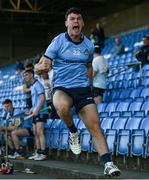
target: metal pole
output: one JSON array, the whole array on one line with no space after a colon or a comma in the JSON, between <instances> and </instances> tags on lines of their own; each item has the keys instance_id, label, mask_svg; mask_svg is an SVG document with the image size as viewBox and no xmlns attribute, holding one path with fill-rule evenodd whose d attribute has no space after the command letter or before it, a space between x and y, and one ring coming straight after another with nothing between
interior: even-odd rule
<instances>
[{"instance_id":1,"label":"metal pole","mask_svg":"<svg viewBox=\"0 0 149 180\"><path fill-rule=\"evenodd\" d=\"M6 162L8 162L8 119L6 119L6 126L5 130L6 140Z\"/></svg>"}]
</instances>

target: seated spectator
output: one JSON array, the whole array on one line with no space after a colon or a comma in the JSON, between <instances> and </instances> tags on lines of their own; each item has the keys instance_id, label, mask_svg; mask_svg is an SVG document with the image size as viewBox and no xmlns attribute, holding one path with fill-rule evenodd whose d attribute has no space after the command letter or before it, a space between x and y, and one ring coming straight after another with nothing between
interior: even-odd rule
<instances>
[{"instance_id":1,"label":"seated spectator","mask_svg":"<svg viewBox=\"0 0 149 180\"><path fill-rule=\"evenodd\" d=\"M112 55L113 57L117 55L121 55L121 54L125 53L125 47L121 41L122 40L118 37L116 37L115 40L115 45L113 49L112 50Z\"/></svg>"},{"instance_id":2,"label":"seated spectator","mask_svg":"<svg viewBox=\"0 0 149 180\"><path fill-rule=\"evenodd\" d=\"M30 128L29 124L25 126L21 123L20 118L24 116L24 112L19 109L16 109L14 108L11 100L9 99L5 99L3 103L4 110L6 113L5 112L5 117L3 118L5 122L4 122L3 126L0 127L0 132L6 133L5 132L7 127L8 137L8 146L10 149L10 153L9 158L17 158L21 156L20 146L19 137L22 137L31 135L31 126ZM19 117L14 117L15 115L19 115Z\"/></svg>"},{"instance_id":3,"label":"seated spectator","mask_svg":"<svg viewBox=\"0 0 149 180\"><path fill-rule=\"evenodd\" d=\"M142 66L146 65L144 64L149 64L149 36L144 36L143 41L143 46L136 52L135 53L135 57L136 57L138 61L142 63Z\"/></svg>"},{"instance_id":4,"label":"seated spectator","mask_svg":"<svg viewBox=\"0 0 149 180\"><path fill-rule=\"evenodd\" d=\"M95 46L95 49L94 56L92 64L93 70L93 93L94 99L96 103L97 104L101 102L102 100L103 94L106 88L107 79L106 81L108 70L108 64L106 59L104 59L104 57L100 54L101 52L101 48L99 46Z\"/></svg>"}]
</instances>

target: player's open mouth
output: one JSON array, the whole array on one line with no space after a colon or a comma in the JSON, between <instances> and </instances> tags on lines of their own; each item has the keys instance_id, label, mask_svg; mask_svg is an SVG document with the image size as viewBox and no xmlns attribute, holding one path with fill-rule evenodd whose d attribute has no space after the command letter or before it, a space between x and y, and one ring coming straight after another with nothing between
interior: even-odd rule
<instances>
[{"instance_id":1,"label":"player's open mouth","mask_svg":"<svg viewBox=\"0 0 149 180\"><path fill-rule=\"evenodd\" d=\"M77 25L75 26L73 26L74 31L75 30L79 30L79 26Z\"/></svg>"}]
</instances>

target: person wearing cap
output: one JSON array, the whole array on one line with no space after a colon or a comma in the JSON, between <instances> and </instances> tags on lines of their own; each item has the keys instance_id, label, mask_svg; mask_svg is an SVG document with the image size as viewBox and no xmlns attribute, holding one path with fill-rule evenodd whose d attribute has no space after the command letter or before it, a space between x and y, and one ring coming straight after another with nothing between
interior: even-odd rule
<instances>
[{"instance_id":1,"label":"person wearing cap","mask_svg":"<svg viewBox=\"0 0 149 180\"><path fill-rule=\"evenodd\" d=\"M101 102L103 97L103 94L106 88L106 82L107 84L106 78L107 80L108 65L107 60L100 54L101 52L101 47L100 49L99 45L95 45L94 57L92 62L93 72L93 94L95 103L97 104Z\"/></svg>"}]
</instances>

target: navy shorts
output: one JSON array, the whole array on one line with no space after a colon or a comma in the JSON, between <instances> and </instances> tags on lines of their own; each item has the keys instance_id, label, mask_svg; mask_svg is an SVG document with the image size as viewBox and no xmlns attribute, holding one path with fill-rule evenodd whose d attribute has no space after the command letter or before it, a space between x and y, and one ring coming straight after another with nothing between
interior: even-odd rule
<instances>
[{"instance_id":1,"label":"navy shorts","mask_svg":"<svg viewBox=\"0 0 149 180\"><path fill-rule=\"evenodd\" d=\"M105 89L94 87L93 88L93 95L94 97L101 96L103 97L103 95L105 91Z\"/></svg>"},{"instance_id":2,"label":"navy shorts","mask_svg":"<svg viewBox=\"0 0 149 180\"><path fill-rule=\"evenodd\" d=\"M48 118L48 114L38 114L37 116L33 116L33 121L31 121L35 124L38 122L44 122L42 123L46 122L46 121Z\"/></svg>"},{"instance_id":3,"label":"navy shorts","mask_svg":"<svg viewBox=\"0 0 149 180\"><path fill-rule=\"evenodd\" d=\"M89 104L93 104L95 103L93 99L92 93L91 92L91 88L89 87L72 88L71 88L57 87L53 89L53 94L57 91L55 90L60 90L64 92L72 98L73 102L73 106L75 106L77 114L84 106L85 106Z\"/></svg>"},{"instance_id":4,"label":"navy shorts","mask_svg":"<svg viewBox=\"0 0 149 180\"><path fill-rule=\"evenodd\" d=\"M29 136L34 136L32 129L28 127L29 128L26 128L29 134Z\"/></svg>"}]
</instances>

